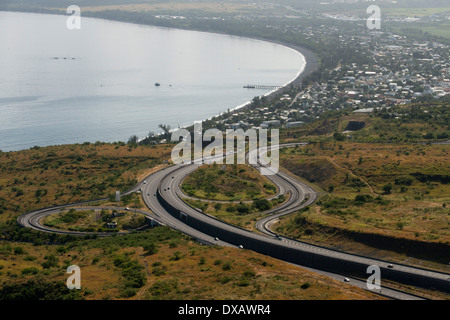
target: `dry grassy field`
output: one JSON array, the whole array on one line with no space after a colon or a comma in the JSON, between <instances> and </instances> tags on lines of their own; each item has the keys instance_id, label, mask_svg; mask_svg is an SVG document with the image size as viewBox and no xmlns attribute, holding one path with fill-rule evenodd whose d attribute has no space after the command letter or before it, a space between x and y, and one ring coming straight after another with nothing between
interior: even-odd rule
<instances>
[{"instance_id":1,"label":"dry grassy field","mask_svg":"<svg viewBox=\"0 0 450 320\"><path fill-rule=\"evenodd\" d=\"M78 298L93 300L137 299L148 300L158 299L173 300L202 300L241 299L260 300L273 299L292 300L333 299L353 300L382 299L372 293L347 285L250 251L237 249L203 246L179 234L161 229L154 229L140 236L146 240L137 240L130 236L76 242L60 246L35 246L23 243L0 244L0 272L3 288L7 285L30 286L30 281L55 281L63 286L68 276L65 271L68 265L77 264L81 270L81 289ZM149 254L145 248L148 243L155 243L157 249ZM0 297L3 290L0 286ZM45 263L52 260L51 264Z\"/></svg>"},{"instance_id":2,"label":"dry grassy field","mask_svg":"<svg viewBox=\"0 0 450 320\"><path fill-rule=\"evenodd\" d=\"M0 223L13 219L24 212L48 206L66 204L81 201L102 198L115 193L116 190L124 191L135 184L142 176L162 167L163 160L170 157L170 147L166 146L154 147L133 147L123 144L84 144L80 145L68 145L40 148L35 148L18 152L0 153Z\"/></svg>"},{"instance_id":3,"label":"dry grassy field","mask_svg":"<svg viewBox=\"0 0 450 320\"><path fill-rule=\"evenodd\" d=\"M163 166L162 160L170 157L170 146L147 147L97 143L93 144L48 147L0 154L0 236L0 299L96 299L282 299L381 299L371 293L301 269L274 259L245 250L204 246L164 226L141 232L105 238L74 238L53 236L18 227L15 221L18 215L32 209L107 196L118 190L125 190L139 179ZM81 290L69 291L65 286L68 265L78 265L81 270ZM60 227L71 228L63 223ZM144 207L141 201L137 206ZM104 201L107 206L112 202Z\"/></svg>"},{"instance_id":4,"label":"dry grassy field","mask_svg":"<svg viewBox=\"0 0 450 320\"><path fill-rule=\"evenodd\" d=\"M222 165L214 164L212 165L204 165L192 173L183 181L182 188L189 196L204 199L224 201L246 201L263 198L267 198L276 194L277 190L275 186L270 180L260 174L259 171L248 165Z\"/></svg>"},{"instance_id":5,"label":"dry grassy field","mask_svg":"<svg viewBox=\"0 0 450 320\"><path fill-rule=\"evenodd\" d=\"M319 186L322 191L322 195L318 202L308 210L286 218L277 226L277 230L290 236L361 254L369 254L384 258L394 258L398 261L408 263L413 262L423 265L419 258L431 258L436 262L427 265L448 271L448 262L441 251L449 248L450 238L450 186L449 145L397 144L378 144L342 142L315 143L305 147L282 150L281 164L288 170ZM434 249L426 250L419 245L424 243L437 245Z\"/></svg>"}]
</instances>

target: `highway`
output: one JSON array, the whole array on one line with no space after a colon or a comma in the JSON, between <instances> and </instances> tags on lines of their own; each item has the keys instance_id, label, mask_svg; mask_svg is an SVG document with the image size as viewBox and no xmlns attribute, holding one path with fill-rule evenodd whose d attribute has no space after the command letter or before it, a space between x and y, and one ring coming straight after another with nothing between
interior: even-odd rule
<instances>
[{"instance_id":1,"label":"highway","mask_svg":"<svg viewBox=\"0 0 450 320\"><path fill-rule=\"evenodd\" d=\"M346 253L279 236L270 229L270 225L276 221L281 216L295 212L304 207L313 203L317 198L317 193L311 188L289 175L279 171L274 175L267 176L279 189L289 194L286 201L281 205L266 212L266 217L258 221L256 225L261 234L249 231L226 223L191 207L182 200L183 196L180 186L184 178L201 165L194 162L194 164L170 166L152 174L127 192L141 191L144 202L153 213L140 212L161 223L180 231L194 238L203 243L224 246L231 246L251 250L326 274L342 280L346 277L353 279L368 278L367 267L373 265L380 267L382 277L405 284L436 288L445 292L450 292L450 274L447 274ZM20 225L48 232L55 232L67 234L81 234L67 231L56 230L40 225L39 221L43 216L54 213L68 205L54 208L41 209L21 215L17 220ZM403 295L403 299L415 299L418 297ZM70 206L79 206L87 203L70 204ZM250 153L247 157L256 157ZM261 150L263 154L268 150ZM256 164L257 169L261 164Z\"/></svg>"},{"instance_id":2,"label":"highway","mask_svg":"<svg viewBox=\"0 0 450 320\"><path fill-rule=\"evenodd\" d=\"M199 165L194 164L186 166L175 166L162 171L160 176L150 182L143 195L153 212L158 212L158 216L166 216L168 212L176 221L174 227L178 229L192 221L192 225L204 225L200 233L205 233L214 238L219 237L219 233L227 236L225 241L233 245L246 247L244 242L251 244L251 249L266 254L270 247L287 249L309 253L317 256L351 262L365 266L376 265L380 267L382 274L394 270L405 275L417 275L434 280L443 280L449 286L450 275L408 266L346 253L285 238L276 238L273 232L268 229L267 222L273 220L272 216L259 221L259 224L264 231L271 236L254 233L223 222L213 217L200 212L186 204L179 195L179 187L183 179L190 173L196 169ZM276 216L293 212L303 205L304 194L311 191L308 187L295 180L292 177L279 173L284 178L285 188L295 188L302 184L302 187L297 189L298 195L290 197L278 213L279 208L275 208ZM306 203L314 199L313 194ZM163 201L158 200L158 193ZM170 203L170 209L165 203ZM157 203L158 207L153 204Z\"/></svg>"}]
</instances>

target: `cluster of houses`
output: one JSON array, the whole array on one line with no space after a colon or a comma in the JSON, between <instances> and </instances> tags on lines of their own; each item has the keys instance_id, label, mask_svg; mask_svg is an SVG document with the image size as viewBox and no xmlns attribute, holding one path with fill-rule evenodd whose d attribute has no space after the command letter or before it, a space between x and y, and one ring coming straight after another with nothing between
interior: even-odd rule
<instances>
[{"instance_id":1,"label":"cluster of houses","mask_svg":"<svg viewBox=\"0 0 450 320\"><path fill-rule=\"evenodd\" d=\"M354 62L346 64L341 64L333 70L328 70L327 81L311 83L306 88L290 90L275 101L271 101L270 105L264 104L259 107L232 111L214 119L216 127L220 127L224 129L269 128L283 127L290 128L300 126L304 123L316 119L324 111L332 109L336 110L351 107L357 112L370 112L375 108L388 107L394 105L408 104L424 98L437 98L450 94L450 45L429 41L419 41L385 31L376 30L372 31L363 30L360 34L342 35L340 41L366 53L372 62L363 64Z\"/></svg>"}]
</instances>

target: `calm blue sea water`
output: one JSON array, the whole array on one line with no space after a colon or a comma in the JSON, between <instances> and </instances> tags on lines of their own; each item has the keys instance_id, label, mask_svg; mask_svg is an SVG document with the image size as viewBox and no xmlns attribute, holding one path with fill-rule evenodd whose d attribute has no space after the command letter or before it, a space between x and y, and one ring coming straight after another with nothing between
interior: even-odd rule
<instances>
[{"instance_id":1,"label":"calm blue sea water","mask_svg":"<svg viewBox=\"0 0 450 320\"><path fill-rule=\"evenodd\" d=\"M305 65L304 57L299 53L280 45L244 38L190 31L136 25L82 17L81 30L68 30L66 26L67 16L60 16L22 13L0 12L0 150L9 151L24 149L35 146L102 141L125 141L134 134L143 139L149 131L160 132L158 124L168 124L172 127L191 125L194 121L208 118L246 103L255 96L267 93L243 88L246 84L283 85L293 80ZM160 87L155 86L156 81L160 83Z\"/></svg>"}]
</instances>

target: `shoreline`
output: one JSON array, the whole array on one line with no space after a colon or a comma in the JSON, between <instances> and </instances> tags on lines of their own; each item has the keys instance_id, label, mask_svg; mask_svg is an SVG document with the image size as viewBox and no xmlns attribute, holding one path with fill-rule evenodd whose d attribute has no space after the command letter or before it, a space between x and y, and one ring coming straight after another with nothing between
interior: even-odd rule
<instances>
[{"instance_id":1,"label":"shoreline","mask_svg":"<svg viewBox=\"0 0 450 320\"><path fill-rule=\"evenodd\" d=\"M98 19L115 22L127 23L142 26L144 26L189 31L199 32L219 35L223 35L259 41L283 46L294 51L305 59L305 67L298 73L296 77L292 79L281 87L262 95L259 95L259 97L265 96L269 98L272 98L284 90L291 85L299 85L305 77L317 70L319 66L319 60L316 54L311 50L301 46L272 39L268 39L257 37L238 35L217 31L208 31L192 28L185 28L161 26L156 24L146 24L137 22L120 20L121 19L114 19L102 17L96 14L92 15L87 14L88 18ZM251 100L233 108L227 108L231 111L244 108L250 104ZM224 115L227 111L222 112L210 118L204 118L204 120L209 120L217 116ZM57 12L52 14L61 15L61 13ZM101 16L101 12L98 12Z\"/></svg>"},{"instance_id":2,"label":"shoreline","mask_svg":"<svg viewBox=\"0 0 450 320\"><path fill-rule=\"evenodd\" d=\"M270 92L259 96L260 97L264 96L272 99L279 94L284 90L292 85L293 86L301 85L303 79L318 69L319 65L318 59L314 52L301 46L297 46L292 44L257 38L243 37L249 39L258 40L270 43L281 45L294 51L301 55L304 58L305 62L304 68L298 73L296 77L281 87ZM252 102L250 101L244 104L229 110L233 111L244 108Z\"/></svg>"},{"instance_id":3,"label":"shoreline","mask_svg":"<svg viewBox=\"0 0 450 320\"><path fill-rule=\"evenodd\" d=\"M98 14L90 15L88 13L87 17L92 18L118 22L127 23L144 26L172 29L190 31L200 32L218 35L223 35L259 41L283 46L304 57L305 63L303 70L299 71L296 77L292 79L281 87L267 93L260 95L254 95L260 97L265 96L270 99L272 99L278 94L287 88L292 85L297 85L301 84L304 78L319 69L319 60L316 54L311 50L301 46L272 39L267 39L259 37L255 37L242 35L238 35L217 31L208 31L192 28L185 28L161 26L154 24L146 24L130 21L126 21L118 19L105 18L97 15ZM227 110L233 111L243 109L251 103L251 100ZM220 116L228 112L225 110L220 113L210 118L205 118L199 121L205 121L210 120L215 117ZM186 127L192 126L190 125Z\"/></svg>"},{"instance_id":4,"label":"shoreline","mask_svg":"<svg viewBox=\"0 0 450 320\"><path fill-rule=\"evenodd\" d=\"M238 36L240 37L253 40L263 41L269 43L280 45L295 51L303 57L305 61L304 69L298 72L297 76L281 87L270 92L265 94L254 96L262 97L264 96L270 99L273 99L279 94L287 88L291 86L296 86L302 83L303 79L318 69L319 65L319 60L314 52L306 48L292 44L288 43L280 42L281 41L263 39L263 38L252 37ZM244 109L250 105L252 101L250 101L228 110L231 111L229 112ZM216 117L221 116L227 113L227 110L222 112L210 118L207 118L201 121L207 120L211 120ZM230 34L215 32L209 32L208 33L224 35L235 36ZM190 125L182 128L188 128L192 126ZM208 31L199 31L201 32L206 32ZM188 30L186 29L179 29L182 30ZM193 31L197 31L199 30L191 30Z\"/></svg>"},{"instance_id":5,"label":"shoreline","mask_svg":"<svg viewBox=\"0 0 450 320\"><path fill-rule=\"evenodd\" d=\"M291 81L285 85L278 89L277 89L270 93L270 95L275 95L287 87L291 85L300 85L305 77L309 75L315 71L319 69L319 60L314 52L309 49L296 45L289 43L279 41L275 40L269 40L261 38L255 38L247 37L245 38L258 40L276 44L284 46L288 48L297 52L304 57L305 63L303 70Z\"/></svg>"},{"instance_id":6,"label":"shoreline","mask_svg":"<svg viewBox=\"0 0 450 320\"><path fill-rule=\"evenodd\" d=\"M155 24L148 24L130 21L125 21L118 19L107 18L96 15L88 15L85 17L92 19L97 19L114 22L127 23L142 26L173 29L189 31L201 32L218 35L223 35L242 38L250 40L254 40L279 45L294 51L298 54L303 57L304 65L294 78L290 80L279 88L263 94L255 94L255 97L265 97L272 99L290 86L295 86L300 85L305 77L318 69L319 63L318 59L315 53L309 49L296 45L276 40L272 40L259 37L255 37L238 35L217 31L208 31L195 29L159 26ZM61 11L54 11L48 12L47 10L39 11L14 10L9 9L5 10L0 9L0 12L27 13L44 15L48 14L50 15L67 16ZM250 100L242 104L223 111L209 118L205 118L196 121L207 121L219 116L225 115L229 111L243 110L251 104L252 100ZM193 125L189 125L184 128L190 128ZM147 137L139 140L146 140L149 137ZM164 134L161 131L158 135ZM26 149L22 149L17 151L28 150Z\"/></svg>"}]
</instances>

